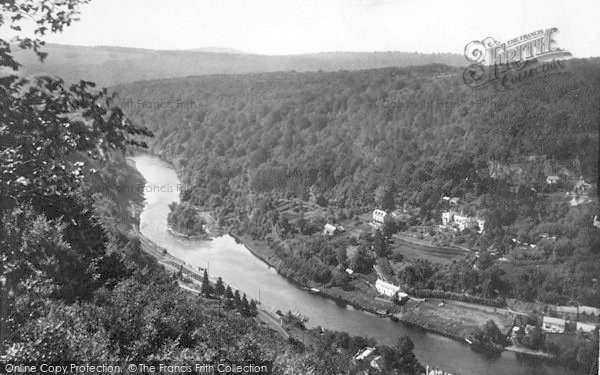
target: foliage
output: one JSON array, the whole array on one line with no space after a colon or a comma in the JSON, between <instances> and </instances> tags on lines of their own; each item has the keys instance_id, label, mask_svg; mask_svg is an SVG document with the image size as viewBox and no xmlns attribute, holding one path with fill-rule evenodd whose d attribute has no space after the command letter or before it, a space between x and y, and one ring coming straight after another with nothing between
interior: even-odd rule
<instances>
[{"instance_id":1,"label":"foliage","mask_svg":"<svg viewBox=\"0 0 600 375\"><path fill-rule=\"evenodd\" d=\"M461 237L482 254L475 270L466 260L435 271L430 277L414 279L414 287L473 294L484 298L513 297L558 302L574 299L583 304L599 305L600 298L590 281L598 277L600 232L591 225L598 203L573 207L544 192L546 170L560 167L589 181L596 179L598 154L597 125L600 119L593 109L600 96L600 71L597 59L568 61L566 72L503 94L484 90L473 92L462 84L460 69L440 65L355 71L263 74L192 78L139 82L115 87L122 97L145 97L152 99L187 96L203 98L201 109L181 110L127 108L130 116L158 133L151 147L171 161L187 160L180 168L184 182L192 187L181 200L214 212L223 225L259 240L272 236L274 222L285 239L320 233L324 224L303 215L294 222L278 215L277 200L308 199L308 191L325 196L334 210L370 211L377 206L388 209L398 206L415 207L415 222L436 221L447 207L441 196L460 197L468 210L486 219L485 232ZM498 260L484 251L494 249L504 255L511 252L513 236L534 243L543 232L561 237L554 243L539 244L542 261L561 265L554 271L544 267L543 277L530 280L525 288L512 271L490 266ZM331 269L326 256L305 257L283 245L275 250L287 267L286 273L297 273L307 280L328 280L324 266ZM356 264L368 273L371 265L366 250ZM387 237L398 229L389 224L382 229ZM531 171L524 175L510 172L518 169ZM376 246L374 250L385 253L385 247ZM260 91L246 89L261 86Z\"/></svg>"},{"instance_id":2,"label":"foliage","mask_svg":"<svg viewBox=\"0 0 600 375\"><path fill-rule=\"evenodd\" d=\"M167 218L168 223L175 232L190 236L197 235L204 232L204 222L195 208L185 203L179 203L174 202L169 205L170 211Z\"/></svg>"}]
</instances>

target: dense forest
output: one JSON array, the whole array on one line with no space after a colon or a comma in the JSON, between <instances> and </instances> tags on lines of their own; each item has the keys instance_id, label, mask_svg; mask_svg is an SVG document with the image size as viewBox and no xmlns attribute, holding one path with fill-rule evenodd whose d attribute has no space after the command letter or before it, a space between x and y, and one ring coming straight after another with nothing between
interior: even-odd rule
<instances>
[{"instance_id":1,"label":"dense forest","mask_svg":"<svg viewBox=\"0 0 600 375\"><path fill-rule=\"evenodd\" d=\"M153 135L150 131L128 121L105 90L98 90L93 83L84 81L68 86L62 80L49 77L21 78L15 73L0 78L0 295L2 299L0 349L2 363L33 363L67 361L121 363L156 360L168 363L192 359L199 362L235 361L273 361L276 374L330 374L358 372L361 368L350 360L357 349L374 342L340 333L330 332L314 334L313 344L289 343L271 331L258 325L253 318L255 305L237 293L230 298L231 290L221 291L218 282L213 293L204 282L203 295L195 295L178 288L178 274L171 275L152 258L144 253L133 231L143 199L142 178L125 158L128 148L146 147L143 140ZM44 1L3 1L0 26L19 31L23 17L34 20L38 38L50 31L59 32L77 16L79 0L56 1L51 8ZM401 338L395 347L380 346L386 373L418 374L424 370L412 353L413 346L409 338ZM0 39L0 67L6 71L20 69L7 40ZM42 40L16 37L18 47L34 51L41 60L44 56ZM225 309L215 306L220 295L225 295Z\"/></svg>"},{"instance_id":2,"label":"dense forest","mask_svg":"<svg viewBox=\"0 0 600 375\"><path fill-rule=\"evenodd\" d=\"M578 303L600 306L600 296L594 283L600 275L600 232L592 223L599 210L594 186L597 186L600 68L598 59L570 59L565 72L539 79L517 89L501 92L490 89L473 90L462 83L462 69L439 65L355 71L224 75L140 82L114 87L121 101L134 104L124 109L136 124L145 126L156 133L150 148L175 164L188 188L182 195L182 201L216 212L219 223L260 240L269 238L276 232L290 238L320 233L323 224L369 212L375 208L400 209L412 214L407 225L432 225L440 222L441 213L449 208L442 197L460 197L462 211L486 219L486 230L482 235L466 234L462 238L471 250L483 253L474 269L472 257L446 266L416 263L398 277L408 286L479 295L486 298L509 297L553 303ZM301 267L307 271L301 276L319 282L331 282L334 268L347 263L342 255L337 262L335 253L348 245L333 239L325 246L311 246L306 237L299 237L294 246L277 246L277 254L295 274ZM276 210L281 201L314 199L328 212L320 220L291 223ZM514 248L514 240L537 245L538 259L500 264L496 260ZM565 197L581 179L592 185L585 203L572 205ZM547 186L546 177L553 174L561 174L563 190ZM372 238L366 246L373 250Z\"/></svg>"}]
</instances>

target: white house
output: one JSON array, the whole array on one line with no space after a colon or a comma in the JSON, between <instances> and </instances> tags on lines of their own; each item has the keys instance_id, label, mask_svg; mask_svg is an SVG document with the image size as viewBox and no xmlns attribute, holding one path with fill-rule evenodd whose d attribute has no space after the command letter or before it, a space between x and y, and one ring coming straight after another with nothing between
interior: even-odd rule
<instances>
[{"instance_id":1,"label":"white house","mask_svg":"<svg viewBox=\"0 0 600 375\"><path fill-rule=\"evenodd\" d=\"M466 229L471 229L473 228L477 225L477 221L473 218L468 216L458 215L454 215L454 222L457 226L460 231L462 231Z\"/></svg>"},{"instance_id":2,"label":"white house","mask_svg":"<svg viewBox=\"0 0 600 375\"><path fill-rule=\"evenodd\" d=\"M576 324L576 330L578 331L582 330L581 331L588 333L592 333L595 331L596 327L596 325L594 324L578 322Z\"/></svg>"},{"instance_id":3,"label":"white house","mask_svg":"<svg viewBox=\"0 0 600 375\"><path fill-rule=\"evenodd\" d=\"M477 225L479 229L478 231L480 234L484 232L485 228L485 220L481 218L477 218L476 221L477 221Z\"/></svg>"},{"instance_id":4,"label":"white house","mask_svg":"<svg viewBox=\"0 0 600 375\"><path fill-rule=\"evenodd\" d=\"M452 224L454 220L454 212L452 211L442 212L442 223L444 226L448 226Z\"/></svg>"},{"instance_id":5,"label":"white house","mask_svg":"<svg viewBox=\"0 0 600 375\"><path fill-rule=\"evenodd\" d=\"M481 218L472 217L459 214L453 211L442 212L442 222L443 226L453 226L457 227L461 231L467 229L472 229L477 227L479 233L483 233L485 226L485 220Z\"/></svg>"},{"instance_id":6,"label":"white house","mask_svg":"<svg viewBox=\"0 0 600 375\"><path fill-rule=\"evenodd\" d=\"M376 349L375 347L367 347L363 349L358 351L354 356L353 358L358 361L361 361L365 359L371 355L372 354L373 354Z\"/></svg>"},{"instance_id":7,"label":"white house","mask_svg":"<svg viewBox=\"0 0 600 375\"><path fill-rule=\"evenodd\" d=\"M338 228L335 226L331 224L325 224L324 227L323 231L323 235L333 236L334 235L338 232Z\"/></svg>"},{"instance_id":8,"label":"white house","mask_svg":"<svg viewBox=\"0 0 600 375\"><path fill-rule=\"evenodd\" d=\"M566 322L564 319L545 316L543 318L542 325L542 329L544 332L559 333L564 333L566 324Z\"/></svg>"},{"instance_id":9,"label":"white house","mask_svg":"<svg viewBox=\"0 0 600 375\"><path fill-rule=\"evenodd\" d=\"M386 212L382 210L377 209L373 211L373 220L374 224L378 226L382 226L384 224L387 214Z\"/></svg>"},{"instance_id":10,"label":"white house","mask_svg":"<svg viewBox=\"0 0 600 375\"><path fill-rule=\"evenodd\" d=\"M556 175L549 175L548 177L547 175L546 183L551 185L556 184L560 181L560 178Z\"/></svg>"},{"instance_id":11,"label":"white house","mask_svg":"<svg viewBox=\"0 0 600 375\"><path fill-rule=\"evenodd\" d=\"M395 285L384 281L380 279L377 279L375 286L378 293L382 294L389 297L393 297L393 296L398 293L403 295L400 297L404 297L405 293L401 293L400 291L400 287L399 287Z\"/></svg>"}]
</instances>

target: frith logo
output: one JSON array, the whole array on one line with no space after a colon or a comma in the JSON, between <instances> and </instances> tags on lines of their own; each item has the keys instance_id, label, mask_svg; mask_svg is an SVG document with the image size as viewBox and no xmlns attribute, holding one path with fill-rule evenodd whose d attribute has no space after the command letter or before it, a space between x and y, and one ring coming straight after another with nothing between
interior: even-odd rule
<instances>
[{"instance_id":1,"label":"frith logo","mask_svg":"<svg viewBox=\"0 0 600 375\"><path fill-rule=\"evenodd\" d=\"M564 60L572 56L570 52L557 47L553 36L558 33L558 28L550 28L545 30L539 30L521 36L502 43L491 37L486 38L481 41L473 41L466 45L464 53L467 60L474 63L463 70L463 81L471 87L476 88L492 84L497 90L507 90L518 87L544 77L551 75L566 72Z\"/></svg>"}]
</instances>

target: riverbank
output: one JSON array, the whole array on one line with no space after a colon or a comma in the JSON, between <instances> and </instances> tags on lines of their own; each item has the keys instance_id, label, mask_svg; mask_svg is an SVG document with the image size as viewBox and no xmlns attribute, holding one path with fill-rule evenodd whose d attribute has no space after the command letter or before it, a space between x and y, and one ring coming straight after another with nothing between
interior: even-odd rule
<instances>
[{"instance_id":1,"label":"riverbank","mask_svg":"<svg viewBox=\"0 0 600 375\"><path fill-rule=\"evenodd\" d=\"M473 329L482 327L488 319L492 319L497 323L501 330L509 329L514 317L505 310L453 301L434 299L411 299L401 307L389 301L379 298L371 282L362 278L356 278L353 283L353 290L345 290L341 288L317 284L296 279L293 274L276 255L267 242L254 240L248 237L230 232L229 234L238 242L244 245L254 256L274 269L291 283L300 287L315 287L321 290L319 295L334 301L340 305L349 305L356 309L378 315L383 311L388 312L383 316L388 316L410 328L416 328L452 339L464 344L464 340Z\"/></svg>"},{"instance_id":2,"label":"riverbank","mask_svg":"<svg viewBox=\"0 0 600 375\"><path fill-rule=\"evenodd\" d=\"M171 225L167 225L167 231L172 235L176 237L177 237L190 240L204 240L208 241L213 239L206 233L204 233L196 235L187 235L183 233L177 231L173 229Z\"/></svg>"}]
</instances>

